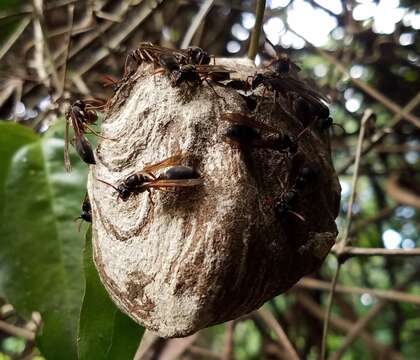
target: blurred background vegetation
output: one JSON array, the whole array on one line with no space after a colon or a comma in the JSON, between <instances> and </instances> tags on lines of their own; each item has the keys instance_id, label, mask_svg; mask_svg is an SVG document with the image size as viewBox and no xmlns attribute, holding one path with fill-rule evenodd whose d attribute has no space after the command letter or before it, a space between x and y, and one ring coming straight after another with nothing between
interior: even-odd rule
<instances>
[{"instance_id":1,"label":"blurred background vegetation","mask_svg":"<svg viewBox=\"0 0 420 360\"><path fill-rule=\"evenodd\" d=\"M331 142L334 161L342 187L339 241L345 239L350 246L343 250L336 246L319 271L299 283L285 294L270 301L260 310L236 321L210 328L184 339L163 340L146 333L136 359L290 359L284 333L302 360L320 358L323 328L328 307L331 283L340 259L341 269L334 295L326 345L328 359L418 359L420 351L420 251L419 247L420 169L420 91L420 2L412 0L267 0L263 29L264 35L300 64L306 77L330 97L333 120L344 128L331 127ZM85 226L79 233L73 220L79 215L84 194L87 170L72 153L73 173L66 174L62 166L64 111L66 104L78 98L107 98L113 91L103 86L103 75L121 78L127 52L145 40L166 46L197 45L219 57L246 56L254 21L255 0L126 0L41 0L25 1L1 0L0 5L0 195L0 359L73 359L132 358L141 336L141 329L133 325L113 308L95 276L89 256L83 255ZM372 110L375 120L366 123L356 187L352 185L355 156L363 115ZM266 58L260 50L255 63L262 64Z\"/></svg>"}]
</instances>

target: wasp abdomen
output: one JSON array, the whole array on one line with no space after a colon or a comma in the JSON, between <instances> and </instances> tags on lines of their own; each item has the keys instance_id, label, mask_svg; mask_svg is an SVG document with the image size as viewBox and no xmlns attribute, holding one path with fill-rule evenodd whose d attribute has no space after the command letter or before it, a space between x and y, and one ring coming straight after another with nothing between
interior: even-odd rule
<instances>
[{"instance_id":1,"label":"wasp abdomen","mask_svg":"<svg viewBox=\"0 0 420 360\"><path fill-rule=\"evenodd\" d=\"M167 170L159 176L159 179L164 180L169 180L188 179L192 179L199 178L199 174L196 171L196 170L191 167L185 166L173 166Z\"/></svg>"}]
</instances>

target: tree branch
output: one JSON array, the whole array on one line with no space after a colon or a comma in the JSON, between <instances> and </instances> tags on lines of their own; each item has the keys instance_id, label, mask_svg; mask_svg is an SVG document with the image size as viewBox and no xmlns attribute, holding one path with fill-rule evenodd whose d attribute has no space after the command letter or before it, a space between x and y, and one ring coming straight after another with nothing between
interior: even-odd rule
<instances>
[{"instance_id":1,"label":"tree branch","mask_svg":"<svg viewBox=\"0 0 420 360\"><path fill-rule=\"evenodd\" d=\"M273 330L277 337L279 343L286 352L288 354L287 359L294 359L299 360L299 357L288 338L283 329L270 311L264 308L260 308L257 312L261 319L265 322L267 326Z\"/></svg>"},{"instance_id":2,"label":"tree branch","mask_svg":"<svg viewBox=\"0 0 420 360\"><path fill-rule=\"evenodd\" d=\"M420 305L420 296L412 294L408 294L404 292L393 290L385 290L368 288L356 287L349 287L340 285L336 285L336 292L348 294L354 294L358 295L367 294L371 295L380 299L385 299L390 301L412 303L410 304ZM329 282L324 281L312 278L302 278L294 287L325 291L329 291L331 287Z\"/></svg>"},{"instance_id":3,"label":"tree branch","mask_svg":"<svg viewBox=\"0 0 420 360\"><path fill-rule=\"evenodd\" d=\"M357 145L355 161L355 167L352 182L352 190L349 201L346 219L346 225L341 240L338 245L338 259L343 248L347 245L349 238L349 231L351 224L353 212L353 204L355 199L357 182L359 174L359 169L362 147L365 133L366 125L369 119L373 114L372 110L366 109L361 121L361 126ZM331 285L331 290L327 305L326 316L323 329L323 334L321 350L321 360L325 359L326 351L326 343L330 318L335 290L337 283L342 262L339 259Z\"/></svg>"},{"instance_id":4,"label":"tree branch","mask_svg":"<svg viewBox=\"0 0 420 360\"><path fill-rule=\"evenodd\" d=\"M266 2L265 0L257 0L256 5L256 18L254 28L251 37L248 53L248 58L254 61L257 53L260 35L261 31L265 8Z\"/></svg>"}]
</instances>

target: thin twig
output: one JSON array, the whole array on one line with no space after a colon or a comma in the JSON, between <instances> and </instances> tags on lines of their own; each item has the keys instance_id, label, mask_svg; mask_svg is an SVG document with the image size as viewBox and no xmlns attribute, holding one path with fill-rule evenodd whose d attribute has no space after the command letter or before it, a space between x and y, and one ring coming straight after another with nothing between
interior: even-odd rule
<instances>
[{"instance_id":1,"label":"thin twig","mask_svg":"<svg viewBox=\"0 0 420 360\"><path fill-rule=\"evenodd\" d=\"M182 358L184 353L188 350L197 339L199 335L199 331L189 336L181 338L167 339L160 349L158 351L158 358L164 360L174 360ZM147 356L143 357L144 358Z\"/></svg>"},{"instance_id":2,"label":"thin twig","mask_svg":"<svg viewBox=\"0 0 420 360\"><path fill-rule=\"evenodd\" d=\"M70 4L68 7L69 23L69 29L67 39L67 44L65 50L65 61L64 65L62 81L61 86L58 90L57 97L58 100L62 95L64 91L66 82L67 68L68 63L69 53L71 42L71 38L73 29L74 15L74 4ZM55 103L56 99L53 100Z\"/></svg>"},{"instance_id":3,"label":"thin twig","mask_svg":"<svg viewBox=\"0 0 420 360\"><path fill-rule=\"evenodd\" d=\"M370 109L365 110L365 111L361 121L361 126L357 145L356 154L352 184L352 190L349 201L345 228L341 240L338 245L338 256L347 244L349 239L348 235L351 224L353 212L352 210L356 192L356 187L359 173L359 169L362 147L365 134L366 125L373 113ZM331 285L331 291L329 295L326 312L326 317L324 322L323 331L321 351L321 360L325 359L326 351L326 345L329 323L334 295L341 266L341 261L338 261Z\"/></svg>"},{"instance_id":4,"label":"thin twig","mask_svg":"<svg viewBox=\"0 0 420 360\"><path fill-rule=\"evenodd\" d=\"M412 207L416 209L420 210L420 197L415 190L410 190L410 189L400 185L400 174L395 173L388 177L386 184L386 191L390 198L401 204Z\"/></svg>"},{"instance_id":5,"label":"thin twig","mask_svg":"<svg viewBox=\"0 0 420 360\"><path fill-rule=\"evenodd\" d=\"M42 34L41 25L37 17L33 22L33 26L34 46L35 46L33 66L35 67L38 77L38 78L44 85L48 87L49 78L48 73L46 69L44 58L44 51ZM36 8L35 2L33 7ZM42 8L42 3L41 6Z\"/></svg>"},{"instance_id":6,"label":"thin twig","mask_svg":"<svg viewBox=\"0 0 420 360\"><path fill-rule=\"evenodd\" d=\"M353 212L352 209L354 202L356 194L356 187L358 179L360 162L363 143L365 134L366 126L369 120L373 114L372 110L366 109L363 115L361 122L360 130L358 140L355 157L354 172L352 180L352 191L349 200L347 213L346 220L346 225L339 244L339 251L345 247L348 243L349 239L349 230L351 225Z\"/></svg>"},{"instance_id":7,"label":"thin twig","mask_svg":"<svg viewBox=\"0 0 420 360\"><path fill-rule=\"evenodd\" d=\"M0 108L3 107L4 103L13 95L17 89L19 85L19 80L11 79L9 80L4 82L3 85L2 89L0 92ZM20 83L22 83L21 80Z\"/></svg>"},{"instance_id":8,"label":"thin twig","mask_svg":"<svg viewBox=\"0 0 420 360\"><path fill-rule=\"evenodd\" d=\"M407 105L403 108L401 113L395 114L387 128L382 130L376 134L372 139L370 143L364 148L362 152L362 156L366 154L372 150L375 146L382 142L385 137L392 132L391 129L395 127L402 119L404 115L409 113L415 109L420 102L420 92L411 99ZM349 158L349 159L342 168L337 171L338 174L344 174L350 167L354 163L355 157L353 156Z\"/></svg>"},{"instance_id":9,"label":"thin twig","mask_svg":"<svg viewBox=\"0 0 420 360\"><path fill-rule=\"evenodd\" d=\"M387 290L366 288L356 287L349 287L340 285L336 285L336 292L340 293L361 295L368 294L379 299L385 299L390 301L399 302L403 302L418 305L420 305L420 295L408 294L404 292L393 290ZM311 278L302 278L294 287L303 288L316 290L329 291L331 287L330 282L320 280Z\"/></svg>"},{"instance_id":10,"label":"thin twig","mask_svg":"<svg viewBox=\"0 0 420 360\"><path fill-rule=\"evenodd\" d=\"M407 143L409 144L389 144L378 146L376 147L375 151L379 153L400 153L415 152L420 153L420 146L418 145Z\"/></svg>"},{"instance_id":11,"label":"thin twig","mask_svg":"<svg viewBox=\"0 0 420 360\"><path fill-rule=\"evenodd\" d=\"M257 313L266 324L273 330L277 337L280 344L287 354L287 359L291 359L291 360L295 359L299 360L299 357L288 338L283 329L270 311L264 308L260 308Z\"/></svg>"},{"instance_id":12,"label":"thin twig","mask_svg":"<svg viewBox=\"0 0 420 360\"><path fill-rule=\"evenodd\" d=\"M308 0L308 2L313 6L311 7L316 7L327 13L332 17L337 18L338 16L338 15L326 7L325 7L313 0Z\"/></svg>"},{"instance_id":13,"label":"thin twig","mask_svg":"<svg viewBox=\"0 0 420 360\"><path fill-rule=\"evenodd\" d=\"M78 43L73 45L70 54L70 58L71 58L78 54L82 50L86 48L94 41L101 36L108 30L112 27L118 26L119 25L111 22L103 22L105 23L95 26L95 30L91 33L83 37ZM125 1L118 3L119 8L114 9L114 14L119 17L124 18L125 15L130 8L130 3Z\"/></svg>"},{"instance_id":14,"label":"thin twig","mask_svg":"<svg viewBox=\"0 0 420 360\"><path fill-rule=\"evenodd\" d=\"M361 256L385 256L385 257L389 256L393 257L398 256L403 256L407 257L416 256L420 256L420 248L412 249L397 249L375 248L370 248L350 247L352 246L345 247L338 251L338 245L334 245L331 251L339 255L345 255L346 257Z\"/></svg>"},{"instance_id":15,"label":"thin twig","mask_svg":"<svg viewBox=\"0 0 420 360\"><path fill-rule=\"evenodd\" d=\"M110 29L113 25L118 26L113 23L109 22L104 22L104 23L96 27L94 32L87 34L79 41L72 46L70 50L69 59L71 59L84 49L99 37L103 35L103 33ZM118 8L114 9L115 15L123 17L131 7L129 2L124 1L120 3ZM85 58L84 62L79 63L79 67L83 67L85 63L91 64L92 60L91 51L89 51L90 56ZM32 91L36 84L32 84L25 89L24 94L25 95ZM54 60L56 60L62 55L61 48L54 53ZM109 54L109 50L106 54L100 54L101 56L94 64L88 66L95 66L96 62L100 61ZM57 61L57 66L60 67L64 65L64 59ZM140 12L135 18L137 19L141 17ZM78 24L83 24L85 20L81 20ZM46 80L43 78L38 81L42 82ZM143 8L141 6L137 6L136 9ZM103 51L104 48L102 48L97 51ZM72 1L67 0L68 4ZM118 33L114 36L118 37ZM131 10L135 12L135 9ZM74 30L72 34L75 34ZM97 54L95 51L95 57ZM163 1L165 0L158 0Z\"/></svg>"},{"instance_id":16,"label":"thin twig","mask_svg":"<svg viewBox=\"0 0 420 360\"><path fill-rule=\"evenodd\" d=\"M77 75L79 74L71 74L71 80L76 87L79 92L85 96L88 96L92 93L88 86L81 76Z\"/></svg>"},{"instance_id":17,"label":"thin twig","mask_svg":"<svg viewBox=\"0 0 420 360\"><path fill-rule=\"evenodd\" d=\"M366 328L369 323L382 309L388 302L386 299L381 299L378 303L373 306L363 317L358 319L347 334L340 347L335 353L331 355L331 360L336 360L340 359L345 352L358 337L361 331ZM416 271L411 273L411 275L405 279L403 283L396 287L396 289L404 289L412 280L412 279L418 275L418 271Z\"/></svg>"},{"instance_id":18,"label":"thin twig","mask_svg":"<svg viewBox=\"0 0 420 360\"><path fill-rule=\"evenodd\" d=\"M200 9L193 19L183 39L181 44L181 48L184 49L190 46L192 40L196 32L207 15L211 9L213 5L215 0L206 0L202 5Z\"/></svg>"},{"instance_id":19,"label":"thin twig","mask_svg":"<svg viewBox=\"0 0 420 360\"><path fill-rule=\"evenodd\" d=\"M340 61L330 54L321 48L317 47L306 38L289 27L288 30L292 32L302 39L311 47L317 51L322 57L335 66L335 68L348 77L353 83L367 94L381 103L395 114L400 115L408 121L420 129L420 118L414 115L409 112L405 112L399 105L394 102L364 81L351 77L349 70Z\"/></svg>"},{"instance_id":20,"label":"thin twig","mask_svg":"<svg viewBox=\"0 0 420 360\"><path fill-rule=\"evenodd\" d=\"M47 41L48 37L43 19L42 10L42 6L43 0L33 0L33 9L35 17L34 21L37 26L36 28L40 31L42 36L36 40L41 42L40 46L45 52L46 57L49 63L52 77L52 81L57 92L60 88L60 84L57 69L56 69L53 56L51 52Z\"/></svg>"},{"instance_id":21,"label":"thin twig","mask_svg":"<svg viewBox=\"0 0 420 360\"><path fill-rule=\"evenodd\" d=\"M348 348L354 341L360 333L368 324L382 309L385 305L387 301L381 301L373 306L362 318L358 320L350 330L346 336L340 347L336 352L331 355L329 359L333 360L337 360L341 358L341 357Z\"/></svg>"},{"instance_id":22,"label":"thin twig","mask_svg":"<svg viewBox=\"0 0 420 360\"><path fill-rule=\"evenodd\" d=\"M156 9L156 8L166 0L156 0L154 8L147 4L139 7L136 15L122 24L120 24L121 28L120 31L115 32L108 40L108 44L107 48L103 47L97 50L93 55L90 52L88 58L86 58L85 62L78 67L77 71L77 75L81 76L88 71L99 62L110 54L110 49L114 49L118 46L134 31L138 29L139 25L145 21Z\"/></svg>"},{"instance_id":23,"label":"thin twig","mask_svg":"<svg viewBox=\"0 0 420 360\"><path fill-rule=\"evenodd\" d=\"M383 358L380 356L387 354L389 359L402 359L401 355L397 352L391 348L382 344L377 342L374 337L365 331L361 331L360 337L371 349L376 351L378 354L376 358ZM320 320L324 319L326 315L324 310L314 301L306 295L300 293L297 297L297 301L312 315ZM331 316L330 321L332 326L338 330L345 332L349 332L353 325L353 322L343 318L336 316Z\"/></svg>"},{"instance_id":24,"label":"thin twig","mask_svg":"<svg viewBox=\"0 0 420 360\"><path fill-rule=\"evenodd\" d=\"M0 61L4 56L6 54L16 41L22 34L31 21L31 19L29 16L25 16L20 22L17 28L16 29L13 33L1 47L0 52Z\"/></svg>"},{"instance_id":25,"label":"thin twig","mask_svg":"<svg viewBox=\"0 0 420 360\"><path fill-rule=\"evenodd\" d=\"M348 236L352 236L356 234L361 230L365 230L367 226L378 221L385 219L392 215L398 206L396 205L397 206L388 207L381 209L376 213L372 216L363 220L358 221L351 229Z\"/></svg>"},{"instance_id":26,"label":"thin twig","mask_svg":"<svg viewBox=\"0 0 420 360\"><path fill-rule=\"evenodd\" d=\"M248 58L254 61L257 53L259 41L262 25L264 14L266 2L265 0L257 0L256 5L256 17L255 24L253 29L249 46L248 54Z\"/></svg>"},{"instance_id":27,"label":"thin twig","mask_svg":"<svg viewBox=\"0 0 420 360\"><path fill-rule=\"evenodd\" d=\"M420 119L414 115L408 112L404 112L402 108L397 104L368 84L361 80L354 78L350 76L349 72L344 65L339 62L336 58L329 54L325 50L318 48L315 49L320 53L320 55L330 62L340 71L344 74L350 77L351 81L358 87L373 98L382 103L383 105L394 113L403 117L417 127L420 128Z\"/></svg>"},{"instance_id":28,"label":"thin twig","mask_svg":"<svg viewBox=\"0 0 420 360\"><path fill-rule=\"evenodd\" d=\"M0 11L0 20L4 20L11 17L30 15L31 15L33 11L33 7L30 5L22 5L23 6L19 6L19 10L17 11L13 10L9 11ZM62 1L58 1L54 3L50 4L50 3L45 4L44 9L44 11L54 10L58 8L69 4L77 2L81 0L64 0Z\"/></svg>"},{"instance_id":29,"label":"thin twig","mask_svg":"<svg viewBox=\"0 0 420 360\"><path fill-rule=\"evenodd\" d=\"M95 10L94 13L97 18L100 18L109 21L119 23L120 23L124 20L122 18L114 14L100 10Z\"/></svg>"},{"instance_id":30,"label":"thin twig","mask_svg":"<svg viewBox=\"0 0 420 360\"><path fill-rule=\"evenodd\" d=\"M235 325L233 319L232 321L228 321L226 324L225 340L224 349L223 353L220 359L223 360L230 360L232 359L233 347L233 339L234 327Z\"/></svg>"},{"instance_id":31,"label":"thin twig","mask_svg":"<svg viewBox=\"0 0 420 360\"><path fill-rule=\"evenodd\" d=\"M199 346L193 345L189 347L189 348L187 351L195 355L197 355L200 357L207 358L211 358L219 360L220 359L220 355L210 350Z\"/></svg>"},{"instance_id":32,"label":"thin twig","mask_svg":"<svg viewBox=\"0 0 420 360\"><path fill-rule=\"evenodd\" d=\"M35 333L32 332L28 330L15 326L4 321L0 320L0 330L10 335L14 336L21 337L27 340L32 341L35 339Z\"/></svg>"}]
</instances>

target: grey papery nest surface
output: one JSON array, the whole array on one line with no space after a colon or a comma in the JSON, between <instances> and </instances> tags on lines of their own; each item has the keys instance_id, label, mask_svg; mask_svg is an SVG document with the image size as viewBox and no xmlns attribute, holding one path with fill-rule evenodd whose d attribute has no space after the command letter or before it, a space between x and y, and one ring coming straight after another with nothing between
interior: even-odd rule
<instances>
[{"instance_id":1,"label":"grey papery nest surface","mask_svg":"<svg viewBox=\"0 0 420 360\"><path fill-rule=\"evenodd\" d=\"M205 327L236 318L258 308L267 300L287 290L301 278L319 267L335 240L337 229L334 221L337 215L340 196L340 187L330 159L328 135L312 129L300 137L298 155L307 164L318 169L319 174L299 196L299 201L294 211L303 217L304 221L292 213L286 213L281 221L274 215L273 200L290 186L288 177L291 160L281 153L265 149L252 149L248 154L222 140L228 124L220 118L224 112L249 112L242 97L233 89L214 86L214 90L226 101L217 97L207 84L188 90L186 84L178 88L171 87L167 75L153 75L153 66L143 64L126 84L119 89L112 100L102 125L102 135L116 140L100 139L95 154L97 165L90 167L88 190L93 212L93 237L94 259L101 278L114 302L133 319L163 337L185 336ZM175 154L179 149L186 157L181 165L194 166L204 181L202 186L166 192L154 191L152 205L147 192L132 195L126 202L117 199L117 193L113 188L95 179L101 179L116 185L148 164L157 162ZM295 136L302 130L302 125L273 108L272 98L268 98L256 113L256 119ZM231 60L223 63L237 72L231 76L244 79L257 70L245 60Z\"/></svg>"}]
</instances>

